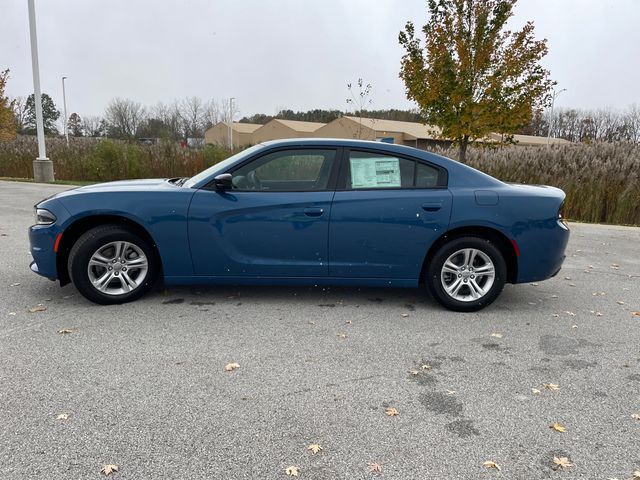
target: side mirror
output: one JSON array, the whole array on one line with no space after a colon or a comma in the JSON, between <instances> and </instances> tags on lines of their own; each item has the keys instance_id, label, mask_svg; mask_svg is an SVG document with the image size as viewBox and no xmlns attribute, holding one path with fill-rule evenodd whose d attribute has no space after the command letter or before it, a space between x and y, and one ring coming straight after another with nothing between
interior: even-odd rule
<instances>
[{"instance_id":1,"label":"side mirror","mask_svg":"<svg viewBox=\"0 0 640 480\"><path fill-rule=\"evenodd\" d=\"M228 173L224 173L219 175L214 178L214 184L216 189L221 190L226 190L232 188L232 175Z\"/></svg>"}]
</instances>

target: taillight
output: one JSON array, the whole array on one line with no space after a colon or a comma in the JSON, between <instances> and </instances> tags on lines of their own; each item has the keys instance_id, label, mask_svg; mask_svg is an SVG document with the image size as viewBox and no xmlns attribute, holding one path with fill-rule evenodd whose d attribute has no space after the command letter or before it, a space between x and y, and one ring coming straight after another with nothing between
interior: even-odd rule
<instances>
[{"instance_id":1,"label":"taillight","mask_svg":"<svg viewBox=\"0 0 640 480\"><path fill-rule=\"evenodd\" d=\"M563 201L558 211L558 221L562 223L565 227L569 227L568 226L565 215L565 205Z\"/></svg>"}]
</instances>

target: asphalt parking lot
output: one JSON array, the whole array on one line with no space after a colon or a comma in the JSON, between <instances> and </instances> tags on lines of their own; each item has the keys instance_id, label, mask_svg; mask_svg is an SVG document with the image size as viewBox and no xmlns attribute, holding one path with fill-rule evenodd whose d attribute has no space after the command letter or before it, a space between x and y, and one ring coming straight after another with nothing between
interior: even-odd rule
<instances>
[{"instance_id":1,"label":"asphalt parking lot","mask_svg":"<svg viewBox=\"0 0 640 480\"><path fill-rule=\"evenodd\" d=\"M63 288L30 272L27 227L32 223L34 202L69 187L0 182L0 477L11 479L100 479L102 465L117 464L113 479L285 479L287 466L298 466L300 479L372 478L405 479L630 479L640 467L640 415L640 366L640 319L631 312L640 311L640 228L573 224L566 265L556 278L538 284L508 285L497 303L480 313L464 314L445 311L420 291L391 289L303 288L177 288L152 294L133 304L108 307L89 304L70 285ZM572 467L555 469L554 457L566 457ZM306 448L318 443L323 450L314 455ZM482 466L487 460L497 463L502 470ZM563 433L549 427L557 422L567 429ZM239 363L239 369L224 371L228 363ZM389 406L397 410L395 417L384 414ZM382 471L369 472L371 463L379 465ZM40 303L47 310L28 312Z\"/></svg>"}]
</instances>

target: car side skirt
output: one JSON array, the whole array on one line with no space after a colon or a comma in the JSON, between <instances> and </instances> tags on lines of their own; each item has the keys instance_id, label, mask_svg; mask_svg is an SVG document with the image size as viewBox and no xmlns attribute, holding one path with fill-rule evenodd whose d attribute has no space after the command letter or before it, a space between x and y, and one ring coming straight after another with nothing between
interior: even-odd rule
<instances>
[{"instance_id":1,"label":"car side skirt","mask_svg":"<svg viewBox=\"0 0 640 480\"><path fill-rule=\"evenodd\" d=\"M167 285L249 285L300 286L350 286L373 287L408 288L414 288L419 286L418 279L360 278L326 277L248 277L226 276L164 276L164 283Z\"/></svg>"}]
</instances>

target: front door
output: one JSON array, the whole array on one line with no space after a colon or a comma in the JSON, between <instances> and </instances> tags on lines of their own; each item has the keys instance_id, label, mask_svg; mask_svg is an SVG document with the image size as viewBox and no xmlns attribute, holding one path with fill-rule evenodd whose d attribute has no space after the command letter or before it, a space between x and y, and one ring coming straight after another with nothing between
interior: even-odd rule
<instances>
[{"instance_id":1,"label":"front door","mask_svg":"<svg viewBox=\"0 0 640 480\"><path fill-rule=\"evenodd\" d=\"M296 148L272 151L255 158L231 171L233 188L225 191L201 189L194 195L189 212L189 232L194 271L198 275L252 277L316 277L328 275L328 228L334 188L337 150L333 149Z\"/></svg>"},{"instance_id":2,"label":"front door","mask_svg":"<svg viewBox=\"0 0 640 480\"><path fill-rule=\"evenodd\" d=\"M426 253L431 245L448 227L453 197L446 187L446 173L440 168L420 160L362 150L352 150L345 154L345 161L332 206L329 242L329 275L333 277L418 280Z\"/></svg>"}]
</instances>

